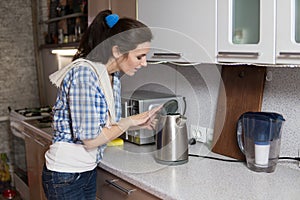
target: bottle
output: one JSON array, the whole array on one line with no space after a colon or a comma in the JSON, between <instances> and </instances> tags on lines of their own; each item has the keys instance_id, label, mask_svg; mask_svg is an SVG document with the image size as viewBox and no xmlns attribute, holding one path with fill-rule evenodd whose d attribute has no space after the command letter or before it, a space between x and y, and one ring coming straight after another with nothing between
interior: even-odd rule
<instances>
[{"instance_id":1,"label":"bottle","mask_svg":"<svg viewBox=\"0 0 300 200\"><path fill-rule=\"evenodd\" d=\"M64 34L63 44L64 43L68 43L69 42L69 38L68 34Z\"/></svg>"},{"instance_id":2,"label":"bottle","mask_svg":"<svg viewBox=\"0 0 300 200\"><path fill-rule=\"evenodd\" d=\"M61 44L62 44L64 40L64 36L63 29L59 29L58 32L58 43Z\"/></svg>"}]
</instances>

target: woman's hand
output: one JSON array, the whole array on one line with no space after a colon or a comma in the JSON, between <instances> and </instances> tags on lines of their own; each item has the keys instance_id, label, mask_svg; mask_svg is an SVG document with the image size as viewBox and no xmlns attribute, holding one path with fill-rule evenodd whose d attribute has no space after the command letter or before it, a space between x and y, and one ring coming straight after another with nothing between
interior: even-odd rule
<instances>
[{"instance_id":1,"label":"woman's hand","mask_svg":"<svg viewBox=\"0 0 300 200\"><path fill-rule=\"evenodd\" d=\"M108 128L109 127L104 127L102 130L101 134L99 134L96 138L82 141L87 149L92 149L107 143L111 141L119 136L130 128L141 128L154 129L155 125L156 119L155 120L156 115L162 107L162 105L151 110L135 115L126 118L122 118L117 124L115 124Z\"/></svg>"},{"instance_id":2,"label":"woman's hand","mask_svg":"<svg viewBox=\"0 0 300 200\"><path fill-rule=\"evenodd\" d=\"M163 105L156 107L153 109L136 115L132 115L132 116L126 118L122 118L118 123L120 129L124 131L125 131L130 128L135 127L150 129L154 129L156 124L156 114L159 112Z\"/></svg>"}]
</instances>

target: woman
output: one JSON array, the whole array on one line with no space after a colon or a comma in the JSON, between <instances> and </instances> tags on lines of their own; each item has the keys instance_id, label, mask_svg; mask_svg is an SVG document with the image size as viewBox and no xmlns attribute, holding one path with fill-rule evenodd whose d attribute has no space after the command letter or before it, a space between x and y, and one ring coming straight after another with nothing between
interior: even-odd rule
<instances>
[{"instance_id":1,"label":"woman","mask_svg":"<svg viewBox=\"0 0 300 200\"><path fill-rule=\"evenodd\" d=\"M42 175L44 191L48 200L57 199L61 200L66 199L96 199L96 168L103 155L105 144L121 135L127 129L136 127L152 129L155 116L160 107L155 108L147 112L121 119L120 71L131 77L138 69L147 65L146 56L149 50L152 37L150 29L140 22L136 20L125 18L120 18L107 9L99 13L88 28L83 36L77 53L74 58L72 63L50 76L50 80L59 87L57 99L53 109L53 124L54 132L53 143L45 154L46 162Z\"/></svg>"}]
</instances>

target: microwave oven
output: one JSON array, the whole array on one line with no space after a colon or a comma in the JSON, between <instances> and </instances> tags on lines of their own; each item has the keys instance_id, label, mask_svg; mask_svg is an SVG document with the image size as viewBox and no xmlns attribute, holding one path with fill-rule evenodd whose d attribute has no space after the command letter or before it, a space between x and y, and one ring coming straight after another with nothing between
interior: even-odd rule
<instances>
[{"instance_id":1,"label":"microwave oven","mask_svg":"<svg viewBox=\"0 0 300 200\"><path fill-rule=\"evenodd\" d=\"M185 102L183 97L178 95L162 93L158 92L142 90L138 90L133 93L128 93L122 94L121 100L122 106L122 117L127 117L147 111L153 109L153 108L163 104L170 100L176 100L178 104L178 108L176 112L183 115L185 111ZM119 137L125 140L139 145L147 144L151 144L155 142L155 130L141 129L136 130L128 130L123 134Z\"/></svg>"}]
</instances>

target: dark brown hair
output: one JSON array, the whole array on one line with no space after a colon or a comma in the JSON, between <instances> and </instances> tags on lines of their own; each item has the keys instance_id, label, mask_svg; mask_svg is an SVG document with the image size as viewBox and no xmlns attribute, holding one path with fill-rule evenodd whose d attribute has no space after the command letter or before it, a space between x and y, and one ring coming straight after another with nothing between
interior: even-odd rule
<instances>
[{"instance_id":1,"label":"dark brown hair","mask_svg":"<svg viewBox=\"0 0 300 200\"><path fill-rule=\"evenodd\" d=\"M152 38L152 34L150 29L146 25L141 22L134 19L126 18L120 18L116 24L111 28L106 24L105 17L113 13L109 10L104 10L99 13L87 29L81 39L78 50L73 59L74 61L78 58L85 58L96 61L106 64L110 57L112 57L112 46L118 46L120 52L126 56L129 51L134 49L140 44L146 42L150 42Z\"/></svg>"}]
</instances>

